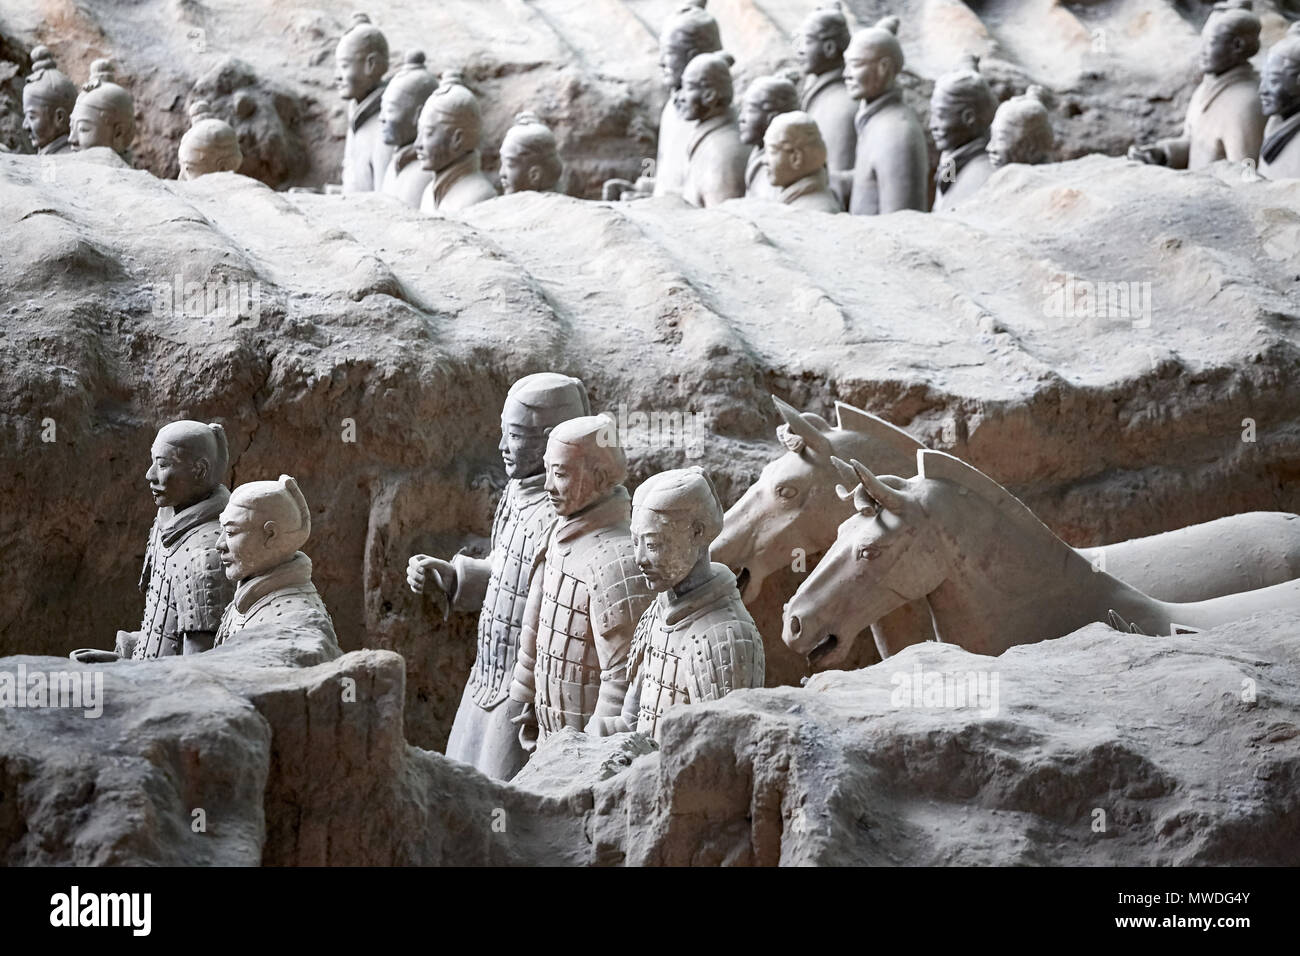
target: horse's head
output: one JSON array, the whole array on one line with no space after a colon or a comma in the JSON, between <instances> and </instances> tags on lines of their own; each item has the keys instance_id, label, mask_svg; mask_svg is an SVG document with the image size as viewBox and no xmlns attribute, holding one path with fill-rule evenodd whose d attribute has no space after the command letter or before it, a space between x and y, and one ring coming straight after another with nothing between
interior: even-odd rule
<instances>
[{"instance_id":1,"label":"horse's head","mask_svg":"<svg viewBox=\"0 0 1300 956\"><path fill-rule=\"evenodd\" d=\"M841 498L851 502L855 512L840 525L834 544L787 604L784 615L783 641L794 651L807 656L815 664L845 657L857 634L903 604L924 597L941 584L944 574L937 538L921 501L921 478L877 477L855 459L850 466L836 457L835 464L845 482L835 488Z\"/></svg>"},{"instance_id":2,"label":"horse's head","mask_svg":"<svg viewBox=\"0 0 1300 956\"><path fill-rule=\"evenodd\" d=\"M851 506L833 493L837 476L832 457L863 458L884 463L890 471L912 473L916 450L923 447L904 431L852 406L836 402L837 424L834 428L816 414L802 413L776 396L772 398L784 422L777 430L777 439L787 451L764 468L757 480L725 515L723 531L711 548L712 559L730 567L736 575L746 603L755 600L767 576L792 562L797 552L807 557L821 553L833 544L839 523L851 514Z\"/></svg>"}]
</instances>

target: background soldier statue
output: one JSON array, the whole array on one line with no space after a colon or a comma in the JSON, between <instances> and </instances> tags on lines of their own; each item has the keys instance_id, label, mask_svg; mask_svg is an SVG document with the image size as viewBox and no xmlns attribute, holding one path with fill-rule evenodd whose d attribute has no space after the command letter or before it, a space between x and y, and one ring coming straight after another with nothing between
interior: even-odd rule
<instances>
[{"instance_id":1,"label":"background soldier statue","mask_svg":"<svg viewBox=\"0 0 1300 956\"><path fill-rule=\"evenodd\" d=\"M37 45L31 52L33 68L23 89L23 129L27 131L33 146L41 154L56 154L72 151L69 142L70 121L77 97L77 89L70 79L56 68L52 53L43 45Z\"/></svg>"},{"instance_id":2,"label":"background soldier statue","mask_svg":"<svg viewBox=\"0 0 1300 956\"><path fill-rule=\"evenodd\" d=\"M700 54L687 65L676 100L678 111L692 126L686 149L687 168L683 196L692 205L707 207L745 195L745 173L749 150L740 142L739 131L732 107L734 91L731 69L734 60L727 52Z\"/></svg>"},{"instance_id":3,"label":"background soldier statue","mask_svg":"<svg viewBox=\"0 0 1300 956\"><path fill-rule=\"evenodd\" d=\"M76 101L70 121L70 145L77 151L101 146L110 148L130 164L130 145L134 139L135 127L133 98L129 92L115 82L115 73L111 61L102 59L91 63L90 75Z\"/></svg>"},{"instance_id":4,"label":"background soldier statue","mask_svg":"<svg viewBox=\"0 0 1300 956\"><path fill-rule=\"evenodd\" d=\"M798 93L792 81L782 76L760 76L751 82L743 99L738 118L739 137L742 144L750 147L745 172L745 194L746 198L778 199L780 190L773 186L768 176L764 148L764 136L774 116L798 109Z\"/></svg>"},{"instance_id":5,"label":"background soldier statue","mask_svg":"<svg viewBox=\"0 0 1300 956\"><path fill-rule=\"evenodd\" d=\"M459 553L449 562L418 553L409 560L407 579L412 592L428 593L431 588L448 597L450 608L479 611L477 655L448 739L446 756L472 765L486 775L509 781L527 761L514 723L525 704L510 698L509 691L516 664L531 571L557 515L546 491L544 457L549 433L560 422L590 413L585 385L578 379L553 373L538 373L521 378L511 388L502 411L500 448L508 480L494 517L489 558L480 560Z\"/></svg>"},{"instance_id":6,"label":"background soldier statue","mask_svg":"<svg viewBox=\"0 0 1300 956\"><path fill-rule=\"evenodd\" d=\"M807 113L796 111L779 115L769 125L765 138L768 174L773 186L779 189L778 201L793 207L829 213L840 213L844 211L838 197L830 188L826 162L826 150L818 125Z\"/></svg>"},{"instance_id":7,"label":"background soldier statue","mask_svg":"<svg viewBox=\"0 0 1300 956\"><path fill-rule=\"evenodd\" d=\"M1048 161L1055 142L1054 132L1045 102L1046 90L1037 85L1029 87L1025 94L1010 98L998 107L990 131L990 139L987 151L991 166L995 169L1008 164L1040 164Z\"/></svg>"},{"instance_id":8,"label":"background soldier statue","mask_svg":"<svg viewBox=\"0 0 1300 956\"><path fill-rule=\"evenodd\" d=\"M952 210L958 203L974 194L991 174L992 169L986 150L989 140L989 130L998 105L996 96L978 69L978 57L969 56L964 67L939 77L932 94L929 126L936 145L941 151L936 177L936 189L933 212Z\"/></svg>"},{"instance_id":9,"label":"background soldier statue","mask_svg":"<svg viewBox=\"0 0 1300 956\"><path fill-rule=\"evenodd\" d=\"M1300 118L1300 23L1293 23L1285 37L1270 49L1261 83L1260 96L1263 113L1269 118L1260 154L1259 173L1271 179L1300 178Z\"/></svg>"},{"instance_id":10,"label":"background soldier statue","mask_svg":"<svg viewBox=\"0 0 1300 956\"><path fill-rule=\"evenodd\" d=\"M123 657L142 659L197 653L209 649L235 587L227 581L217 549L220 532L218 517L231 496L222 482L229 463L225 431L220 425L181 420L167 425L159 431L151 449L151 463L146 476L158 513L152 526L139 585L145 593L145 609L139 632L118 631L115 652L81 648L69 656L84 663L113 661Z\"/></svg>"},{"instance_id":11,"label":"background soldier statue","mask_svg":"<svg viewBox=\"0 0 1300 956\"><path fill-rule=\"evenodd\" d=\"M237 172L243 161L243 157L235 130L226 122L213 113L205 100L196 100L190 108L191 127L182 138L178 151L179 180L192 180L207 174L219 172Z\"/></svg>"},{"instance_id":12,"label":"background soldier statue","mask_svg":"<svg viewBox=\"0 0 1300 956\"><path fill-rule=\"evenodd\" d=\"M928 205L929 158L924 133L915 112L904 103L896 81L904 63L903 51L895 35L899 25L898 17L886 17L874 26L854 34L845 57L844 83L850 97L859 104L855 118L857 134L856 155L848 209L854 215L875 215L906 209L925 211Z\"/></svg>"},{"instance_id":13,"label":"background soldier statue","mask_svg":"<svg viewBox=\"0 0 1300 956\"><path fill-rule=\"evenodd\" d=\"M364 13L353 13L351 24L338 43L336 50L335 84L341 98L349 102L342 172L342 193L379 191L393 150L383 139L378 115L385 85L383 79L389 65L388 43L383 33L371 24L369 16Z\"/></svg>"},{"instance_id":14,"label":"background soldier statue","mask_svg":"<svg viewBox=\"0 0 1300 956\"><path fill-rule=\"evenodd\" d=\"M383 177L382 192L396 197L412 208L418 208L424 191L433 175L418 161L416 146L417 122L423 105L439 84L437 77L425 67L425 54L416 49L406 54L403 65L386 86L381 97L379 115L382 142L394 150Z\"/></svg>"},{"instance_id":15,"label":"background soldier statue","mask_svg":"<svg viewBox=\"0 0 1300 956\"><path fill-rule=\"evenodd\" d=\"M1200 169L1223 158L1237 162L1257 159L1265 125L1258 97L1259 77L1248 62L1260 49L1261 22L1253 12L1250 0L1232 0L1215 5L1203 28L1200 65L1204 75L1189 103L1182 136L1148 145L1135 145L1128 150L1129 159L1181 169Z\"/></svg>"},{"instance_id":16,"label":"background soldier statue","mask_svg":"<svg viewBox=\"0 0 1300 956\"><path fill-rule=\"evenodd\" d=\"M763 641L741 599L735 577L725 565L710 562L709 546L723 528L723 509L711 483L700 469L666 471L650 478L636 491L631 526L637 563L657 597L637 624L629 666L631 685L624 704L620 728L659 738L659 719L669 706L718 699L736 689L764 686L765 659Z\"/></svg>"},{"instance_id":17,"label":"background soldier statue","mask_svg":"<svg viewBox=\"0 0 1300 956\"><path fill-rule=\"evenodd\" d=\"M250 626L265 625L282 630L304 631L325 638L326 644L337 651L337 641L330 616L311 580L311 561L301 550L311 532L310 510L295 480L284 474L276 481L257 481L247 483L234 490L220 516L221 533L216 547L227 578L238 585L220 624L213 646L229 643Z\"/></svg>"},{"instance_id":18,"label":"background soldier statue","mask_svg":"<svg viewBox=\"0 0 1300 956\"><path fill-rule=\"evenodd\" d=\"M417 151L425 170L433 171L433 178L425 188L419 207L422 212L432 215L445 215L495 197L497 193L491 181L481 170L480 144L482 132L481 109L475 95L464 86L458 73L448 72L441 75L441 85L427 100L420 114L417 139Z\"/></svg>"},{"instance_id":19,"label":"background soldier statue","mask_svg":"<svg viewBox=\"0 0 1300 956\"><path fill-rule=\"evenodd\" d=\"M542 739L566 726L600 736L617 731L627 688L627 664L634 628L653 596L636 564L629 530L630 500L625 488L626 462L613 422L604 416L584 416L562 423L552 431L545 451L546 489L559 518L534 575L525 612L520 651L509 696L526 706L517 720L521 745L530 753Z\"/></svg>"},{"instance_id":20,"label":"background soldier statue","mask_svg":"<svg viewBox=\"0 0 1300 956\"><path fill-rule=\"evenodd\" d=\"M857 106L845 85L845 52L850 43L850 33L844 13L837 3L813 11L804 21L796 48L805 77L800 106L818 125L828 152L828 164L832 185L844 206L848 203L856 159L857 133L855 122Z\"/></svg>"},{"instance_id":21,"label":"background soldier statue","mask_svg":"<svg viewBox=\"0 0 1300 956\"><path fill-rule=\"evenodd\" d=\"M507 130L500 149L500 181L504 194L526 191L551 191L555 189L563 170L555 134L533 112L524 112L517 116L513 125Z\"/></svg>"}]
</instances>

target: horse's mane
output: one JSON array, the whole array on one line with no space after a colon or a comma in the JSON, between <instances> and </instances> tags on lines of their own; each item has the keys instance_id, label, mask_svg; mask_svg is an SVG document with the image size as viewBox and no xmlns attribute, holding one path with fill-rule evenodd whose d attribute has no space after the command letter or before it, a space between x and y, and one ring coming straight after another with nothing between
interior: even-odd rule
<instances>
[{"instance_id":1,"label":"horse's mane","mask_svg":"<svg viewBox=\"0 0 1300 956\"><path fill-rule=\"evenodd\" d=\"M987 475L960 459L944 452L925 449L917 452L918 476L924 479L947 479L975 493L1020 527L1027 533L1047 535L1068 549L1069 545L1047 527L1024 503Z\"/></svg>"}]
</instances>

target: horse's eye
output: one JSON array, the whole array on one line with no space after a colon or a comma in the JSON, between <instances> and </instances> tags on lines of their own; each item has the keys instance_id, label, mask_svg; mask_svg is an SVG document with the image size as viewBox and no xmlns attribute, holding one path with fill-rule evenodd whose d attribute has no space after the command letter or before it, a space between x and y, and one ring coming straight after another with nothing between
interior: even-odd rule
<instances>
[{"instance_id":1,"label":"horse's eye","mask_svg":"<svg viewBox=\"0 0 1300 956\"><path fill-rule=\"evenodd\" d=\"M878 549L872 545L866 544L858 547L856 554L857 560L871 560L877 557L879 553Z\"/></svg>"},{"instance_id":2,"label":"horse's eye","mask_svg":"<svg viewBox=\"0 0 1300 956\"><path fill-rule=\"evenodd\" d=\"M780 485L776 490L777 495L783 499L790 500L797 496L798 492L797 489L792 486L786 485Z\"/></svg>"}]
</instances>

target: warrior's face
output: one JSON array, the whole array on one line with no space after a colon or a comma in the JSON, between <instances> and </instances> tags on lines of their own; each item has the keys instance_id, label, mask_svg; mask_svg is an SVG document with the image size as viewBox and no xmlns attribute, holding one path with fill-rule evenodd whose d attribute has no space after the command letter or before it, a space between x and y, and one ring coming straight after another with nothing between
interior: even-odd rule
<instances>
[{"instance_id":1,"label":"warrior's face","mask_svg":"<svg viewBox=\"0 0 1300 956\"><path fill-rule=\"evenodd\" d=\"M662 81L667 89L674 91L680 86L684 70L697 51L693 48L679 41L670 40L661 44L661 51L659 63Z\"/></svg>"},{"instance_id":2,"label":"warrior's face","mask_svg":"<svg viewBox=\"0 0 1300 956\"><path fill-rule=\"evenodd\" d=\"M630 527L634 548L634 557L651 590L658 592L668 591L684 580L700 559L700 543L695 530L699 522L688 519L667 517L648 508L634 508Z\"/></svg>"},{"instance_id":3,"label":"warrior's face","mask_svg":"<svg viewBox=\"0 0 1300 956\"><path fill-rule=\"evenodd\" d=\"M345 100L361 101L372 92L379 83L387 64L377 51L366 49L350 42L346 36L338 45L336 53L334 82L340 97Z\"/></svg>"},{"instance_id":4,"label":"warrior's face","mask_svg":"<svg viewBox=\"0 0 1300 956\"><path fill-rule=\"evenodd\" d=\"M67 132L69 127L69 113L62 107L53 107L25 95L22 127L28 134L33 146L38 149Z\"/></svg>"},{"instance_id":5,"label":"warrior's face","mask_svg":"<svg viewBox=\"0 0 1300 956\"><path fill-rule=\"evenodd\" d=\"M462 130L450 123L434 117L427 119L422 118L419 124L416 142L417 155L424 169L435 171L444 169L456 160L463 152L464 134Z\"/></svg>"},{"instance_id":6,"label":"warrior's face","mask_svg":"<svg viewBox=\"0 0 1300 956\"><path fill-rule=\"evenodd\" d=\"M826 34L824 26L814 18L806 23L796 39L794 46L801 68L807 74L819 75L841 66L843 62L843 53L834 38Z\"/></svg>"},{"instance_id":7,"label":"warrior's face","mask_svg":"<svg viewBox=\"0 0 1300 956\"><path fill-rule=\"evenodd\" d=\"M151 463L146 476L155 505L160 508L168 507L179 511L207 497L211 490L207 472L207 464L203 459L196 460L185 450L164 442L155 441L151 449Z\"/></svg>"},{"instance_id":8,"label":"warrior's face","mask_svg":"<svg viewBox=\"0 0 1300 956\"><path fill-rule=\"evenodd\" d=\"M606 491L607 479L590 459L597 457L591 454L582 446L551 440L547 446L544 459L546 476L545 489L557 514L561 516L568 516L578 513L594 502Z\"/></svg>"},{"instance_id":9,"label":"warrior's face","mask_svg":"<svg viewBox=\"0 0 1300 956\"><path fill-rule=\"evenodd\" d=\"M954 150L973 140L978 135L977 120L975 110L941 94L937 94L932 98L929 122L929 128L937 148L941 151Z\"/></svg>"},{"instance_id":10,"label":"warrior's face","mask_svg":"<svg viewBox=\"0 0 1300 956\"><path fill-rule=\"evenodd\" d=\"M773 117L777 112L760 91L745 94L738 115L739 138L742 143L752 146L762 146L764 134Z\"/></svg>"},{"instance_id":11,"label":"warrior's face","mask_svg":"<svg viewBox=\"0 0 1300 956\"><path fill-rule=\"evenodd\" d=\"M866 39L856 40L850 44L844 58L844 82L846 90L852 99L870 102L889 90L893 83L896 71L892 57L888 51Z\"/></svg>"},{"instance_id":12,"label":"warrior's face","mask_svg":"<svg viewBox=\"0 0 1300 956\"><path fill-rule=\"evenodd\" d=\"M413 142L417 135L417 123L419 104L411 104L404 101L401 97L385 95L381 100L379 115L382 139L385 144L393 146L404 146Z\"/></svg>"},{"instance_id":13,"label":"warrior's face","mask_svg":"<svg viewBox=\"0 0 1300 956\"><path fill-rule=\"evenodd\" d=\"M1214 75L1224 73L1245 61L1246 40L1233 27L1224 25L1211 18L1206 24L1202 36L1202 43L1199 55L1199 65L1204 73Z\"/></svg>"},{"instance_id":14,"label":"warrior's face","mask_svg":"<svg viewBox=\"0 0 1300 956\"><path fill-rule=\"evenodd\" d=\"M685 120L693 122L708 118L716 112L720 104L720 94L703 69L695 69L688 67L682 76L681 85L675 96L675 106L680 116Z\"/></svg>"},{"instance_id":15,"label":"warrior's face","mask_svg":"<svg viewBox=\"0 0 1300 956\"><path fill-rule=\"evenodd\" d=\"M1288 117L1300 110L1300 62L1290 60L1285 57L1274 54L1269 57L1261 75L1259 96L1263 115Z\"/></svg>"},{"instance_id":16,"label":"warrior's face","mask_svg":"<svg viewBox=\"0 0 1300 956\"><path fill-rule=\"evenodd\" d=\"M266 572L283 563L293 552L287 553L276 522L259 515L256 510L240 506L232 499L220 516L221 533L216 544L216 549L228 580L238 582Z\"/></svg>"},{"instance_id":17,"label":"warrior's face","mask_svg":"<svg viewBox=\"0 0 1300 956\"><path fill-rule=\"evenodd\" d=\"M545 454L548 443L544 429L509 422L503 417L501 429L502 434L499 446L508 479L525 478L542 473L545 468Z\"/></svg>"},{"instance_id":18,"label":"warrior's face","mask_svg":"<svg viewBox=\"0 0 1300 956\"><path fill-rule=\"evenodd\" d=\"M115 124L111 123L106 116L98 111L79 105L74 108L70 123L70 144L74 150L82 150L100 146L115 148L117 136Z\"/></svg>"}]
</instances>

